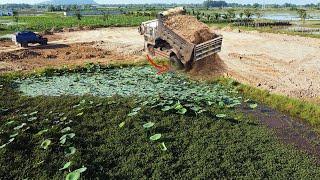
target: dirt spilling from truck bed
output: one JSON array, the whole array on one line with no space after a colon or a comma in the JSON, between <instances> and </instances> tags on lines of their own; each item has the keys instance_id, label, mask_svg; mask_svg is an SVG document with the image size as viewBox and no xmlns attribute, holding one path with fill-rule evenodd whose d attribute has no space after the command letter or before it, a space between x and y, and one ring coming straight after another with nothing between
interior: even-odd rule
<instances>
[{"instance_id":1,"label":"dirt spilling from truck bed","mask_svg":"<svg viewBox=\"0 0 320 180\"><path fill-rule=\"evenodd\" d=\"M183 37L188 41L195 44L199 44L212 39L216 37L217 35L212 32L207 25L197 20L195 17L187 15L173 15L175 16L171 16L167 17L164 21L164 24L170 28L172 30L179 35Z\"/></svg>"},{"instance_id":2,"label":"dirt spilling from truck bed","mask_svg":"<svg viewBox=\"0 0 320 180\"><path fill-rule=\"evenodd\" d=\"M217 54L205 58L201 60L197 61L193 63L193 67L188 73L192 78L199 79L211 79L216 77L225 76L227 72L227 66L218 54Z\"/></svg>"}]
</instances>

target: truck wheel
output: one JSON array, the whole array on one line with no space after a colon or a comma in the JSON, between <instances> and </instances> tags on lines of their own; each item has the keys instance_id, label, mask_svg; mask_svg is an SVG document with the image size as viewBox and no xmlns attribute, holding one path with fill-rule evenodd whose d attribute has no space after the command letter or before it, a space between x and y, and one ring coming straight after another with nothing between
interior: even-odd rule
<instances>
[{"instance_id":1,"label":"truck wheel","mask_svg":"<svg viewBox=\"0 0 320 180\"><path fill-rule=\"evenodd\" d=\"M28 43L20 43L20 46L24 48L28 47Z\"/></svg>"},{"instance_id":2,"label":"truck wheel","mask_svg":"<svg viewBox=\"0 0 320 180\"><path fill-rule=\"evenodd\" d=\"M147 48L147 50L150 55L155 56L155 52L154 47L153 45L148 45Z\"/></svg>"},{"instance_id":3,"label":"truck wheel","mask_svg":"<svg viewBox=\"0 0 320 180\"><path fill-rule=\"evenodd\" d=\"M176 69L180 70L183 69L184 69L184 64L180 61L176 55L174 55L170 57L170 60L173 66L177 68Z\"/></svg>"}]
</instances>

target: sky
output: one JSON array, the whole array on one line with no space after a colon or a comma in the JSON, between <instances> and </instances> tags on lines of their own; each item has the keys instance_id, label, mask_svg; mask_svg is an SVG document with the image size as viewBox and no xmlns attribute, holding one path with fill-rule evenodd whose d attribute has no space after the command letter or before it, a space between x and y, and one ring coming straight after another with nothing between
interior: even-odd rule
<instances>
[{"instance_id":1,"label":"sky","mask_svg":"<svg viewBox=\"0 0 320 180\"><path fill-rule=\"evenodd\" d=\"M94 0L98 3L105 4L128 4L155 3L159 2L164 3L201 3L204 1L202 0L162 0L164 1L158 0ZM301 4L316 3L320 3L320 0L226 0L227 2L232 3L243 3L247 4L258 3L265 3L263 2L270 4L274 3L281 4L286 3ZM44 1L46 0L0 0L0 4L13 3L23 3L32 4L39 3Z\"/></svg>"}]
</instances>

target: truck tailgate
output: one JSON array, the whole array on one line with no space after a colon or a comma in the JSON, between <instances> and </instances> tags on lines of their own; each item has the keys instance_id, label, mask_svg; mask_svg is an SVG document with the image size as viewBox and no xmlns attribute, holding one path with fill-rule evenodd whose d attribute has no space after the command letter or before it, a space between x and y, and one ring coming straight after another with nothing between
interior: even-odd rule
<instances>
[{"instance_id":1,"label":"truck tailgate","mask_svg":"<svg viewBox=\"0 0 320 180\"><path fill-rule=\"evenodd\" d=\"M200 44L196 45L195 49L194 50L194 61L197 61L214 54L219 52L221 51L222 41L223 37L222 36L218 36L218 37Z\"/></svg>"}]
</instances>

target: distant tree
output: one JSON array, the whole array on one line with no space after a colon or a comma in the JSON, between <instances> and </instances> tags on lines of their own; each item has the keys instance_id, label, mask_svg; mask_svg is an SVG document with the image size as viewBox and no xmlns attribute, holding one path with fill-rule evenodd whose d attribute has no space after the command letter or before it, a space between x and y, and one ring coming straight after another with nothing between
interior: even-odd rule
<instances>
[{"instance_id":1,"label":"distant tree","mask_svg":"<svg viewBox=\"0 0 320 180\"><path fill-rule=\"evenodd\" d=\"M102 16L102 18L105 24L106 24L106 23L109 18L108 12L107 14L105 11L102 11L103 18Z\"/></svg>"},{"instance_id":2,"label":"distant tree","mask_svg":"<svg viewBox=\"0 0 320 180\"><path fill-rule=\"evenodd\" d=\"M213 7L227 7L228 5L229 4L224 1L219 1L209 0L205 0L203 3L204 7L208 8Z\"/></svg>"},{"instance_id":3,"label":"distant tree","mask_svg":"<svg viewBox=\"0 0 320 180\"><path fill-rule=\"evenodd\" d=\"M55 7L53 5L49 5L47 8L48 13L49 12L51 12L55 11Z\"/></svg>"},{"instance_id":4,"label":"distant tree","mask_svg":"<svg viewBox=\"0 0 320 180\"><path fill-rule=\"evenodd\" d=\"M235 18L236 16L235 9L228 9L227 12L227 16L229 20L231 20Z\"/></svg>"},{"instance_id":5,"label":"distant tree","mask_svg":"<svg viewBox=\"0 0 320 180\"><path fill-rule=\"evenodd\" d=\"M220 19L221 15L220 13L214 13L214 20L218 21Z\"/></svg>"},{"instance_id":6,"label":"distant tree","mask_svg":"<svg viewBox=\"0 0 320 180\"><path fill-rule=\"evenodd\" d=\"M304 9L298 9L297 12L299 16L299 17L301 20L301 22L302 20L304 24L306 17L307 19L307 11Z\"/></svg>"},{"instance_id":7,"label":"distant tree","mask_svg":"<svg viewBox=\"0 0 320 180\"><path fill-rule=\"evenodd\" d=\"M80 22L82 19L82 17L80 9L79 9L75 11L75 15Z\"/></svg>"},{"instance_id":8,"label":"distant tree","mask_svg":"<svg viewBox=\"0 0 320 180\"><path fill-rule=\"evenodd\" d=\"M239 15L240 19L243 19L244 15L244 12L240 12Z\"/></svg>"},{"instance_id":9,"label":"distant tree","mask_svg":"<svg viewBox=\"0 0 320 180\"><path fill-rule=\"evenodd\" d=\"M245 8L244 13L247 19L251 19L251 18L254 14L253 13L250 9L246 9Z\"/></svg>"},{"instance_id":10,"label":"distant tree","mask_svg":"<svg viewBox=\"0 0 320 180\"><path fill-rule=\"evenodd\" d=\"M254 14L255 14L258 19L261 19L259 18L263 17L263 13L261 12L257 9Z\"/></svg>"},{"instance_id":11,"label":"distant tree","mask_svg":"<svg viewBox=\"0 0 320 180\"><path fill-rule=\"evenodd\" d=\"M19 12L15 10L13 10L13 15L12 13L14 22L17 22L18 24L19 18Z\"/></svg>"}]
</instances>

